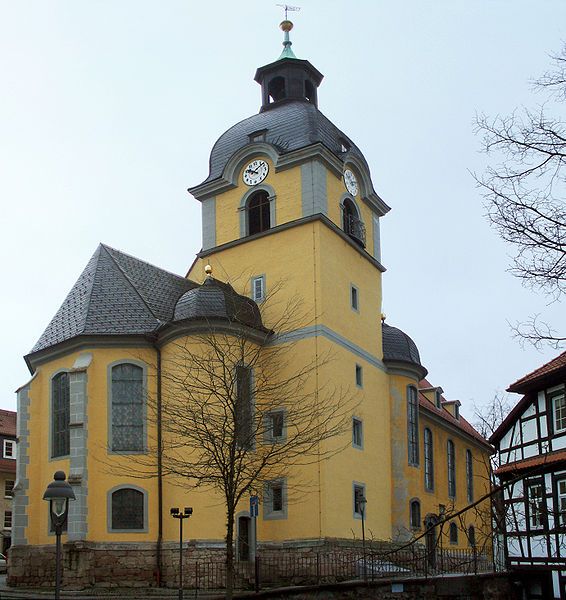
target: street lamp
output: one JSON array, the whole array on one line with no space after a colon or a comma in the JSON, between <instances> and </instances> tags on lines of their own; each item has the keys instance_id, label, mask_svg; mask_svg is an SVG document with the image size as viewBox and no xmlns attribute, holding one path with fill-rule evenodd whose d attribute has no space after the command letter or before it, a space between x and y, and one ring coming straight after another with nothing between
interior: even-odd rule
<instances>
[{"instance_id":1,"label":"street lamp","mask_svg":"<svg viewBox=\"0 0 566 600\"><path fill-rule=\"evenodd\" d=\"M362 526L362 542L363 560L363 564L364 580L367 581L367 568L366 559L365 536L365 512L367 500L363 492L360 498L359 497L359 502L361 514Z\"/></svg>"},{"instance_id":2,"label":"street lamp","mask_svg":"<svg viewBox=\"0 0 566 600\"><path fill-rule=\"evenodd\" d=\"M61 576L61 533L67 521L68 513L69 500L75 500L75 495L71 486L66 480L66 474L62 471L57 471L54 475L54 479L47 487L42 498L49 501L51 522L55 531L56 537L56 562L55 585L55 600L59 600L60 596Z\"/></svg>"},{"instance_id":3,"label":"street lamp","mask_svg":"<svg viewBox=\"0 0 566 600\"><path fill-rule=\"evenodd\" d=\"M182 555L183 533L183 520L190 517L193 513L192 507L185 507L182 513L178 507L174 507L170 509L170 511L172 517L179 520L180 525L179 548L179 600L183 600L183 564Z\"/></svg>"}]
</instances>

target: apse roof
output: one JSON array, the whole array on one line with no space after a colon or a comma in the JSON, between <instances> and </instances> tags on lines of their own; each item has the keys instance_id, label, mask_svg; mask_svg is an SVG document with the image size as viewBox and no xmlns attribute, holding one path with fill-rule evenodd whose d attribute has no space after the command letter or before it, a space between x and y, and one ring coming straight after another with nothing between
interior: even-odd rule
<instances>
[{"instance_id":1,"label":"apse roof","mask_svg":"<svg viewBox=\"0 0 566 600\"><path fill-rule=\"evenodd\" d=\"M265 130L265 141L273 145L280 153L286 153L318 143L322 144L337 156L344 158L346 154L343 150L343 143L349 148L349 153L355 156L366 164L363 155L357 146L311 103L303 100L287 100L273 105L270 109L247 118L233 126L220 136L211 152L209 165L210 171L205 183L220 177L229 159L236 151L250 143L250 135L256 132Z\"/></svg>"},{"instance_id":2,"label":"apse roof","mask_svg":"<svg viewBox=\"0 0 566 600\"><path fill-rule=\"evenodd\" d=\"M413 364L424 368L421 363L418 349L415 343L408 335L398 328L391 326L382 322L383 348L383 357L384 361L399 361Z\"/></svg>"}]
</instances>

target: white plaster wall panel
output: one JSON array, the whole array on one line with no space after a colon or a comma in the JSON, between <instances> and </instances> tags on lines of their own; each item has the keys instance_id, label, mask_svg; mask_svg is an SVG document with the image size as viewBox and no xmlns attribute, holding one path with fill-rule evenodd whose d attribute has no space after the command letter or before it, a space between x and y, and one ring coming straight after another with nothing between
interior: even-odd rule
<instances>
[{"instance_id":1,"label":"white plaster wall panel","mask_svg":"<svg viewBox=\"0 0 566 600\"><path fill-rule=\"evenodd\" d=\"M520 444L521 442L520 434L520 430L518 424L519 423L516 423L512 430L512 437L511 444L512 446L516 446Z\"/></svg>"},{"instance_id":2,"label":"white plaster wall panel","mask_svg":"<svg viewBox=\"0 0 566 600\"><path fill-rule=\"evenodd\" d=\"M507 537L507 547L508 553L510 557L518 557L522 555L521 552L518 539L513 537Z\"/></svg>"},{"instance_id":3,"label":"white plaster wall panel","mask_svg":"<svg viewBox=\"0 0 566 600\"><path fill-rule=\"evenodd\" d=\"M538 439L537 438L537 432L536 421L537 420L533 419L522 423L523 439L524 443Z\"/></svg>"},{"instance_id":4,"label":"white plaster wall panel","mask_svg":"<svg viewBox=\"0 0 566 600\"><path fill-rule=\"evenodd\" d=\"M503 437L500 443L500 449L501 451L505 450L510 446L511 440L512 430L509 430Z\"/></svg>"},{"instance_id":5,"label":"white plaster wall panel","mask_svg":"<svg viewBox=\"0 0 566 600\"><path fill-rule=\"evenodd\" d=\"M545 437L549 434L548 433L547 421L545 417L539 418L541 437Z\"/></svg>"},{"instance_id":6,"label":"white plaster wall panel","mask_svg":"<svg viewBox=\"0 0 566 600\"><path fill-rule=\"evenodd\" d=\"M536 536L531 536L531 552L533 557L548 557L548 549L546 537L542 535L538 535Z\"/></svg>"},{"instance_id":7,"label":"white plaster wall panel","mask_svg":"<svg viewBox=\"0 0 566 600\"><path fill-rule=\"evenodd\" d=\"M531 403L526 409L523 413L522 416L523 418L527 417L534 416L536 412L534 403Z\"/></svg>"},{"instance_id":8,"label":"white plaster wall panel","mask_svg":"<svg viewBox=\"0 0 566 600\"><path fill-rule=\"evenodd\" d=\"M538 455L538 444L534 443L525 446L523 450L524 454L524 457L527 458Z\"/></svg>"},{"instance_id":9,"label":"white plaster wall panel","mask_svg":"<svg viewBox=\"0 0 566 600\"><path fill-rule=\"evenodd\" d=\"M553 450L561 449L566 448L566 436L560 436L562 437L554 438L552 442Z\"/></svg>"},{"instance_id":10,"label":"white plaster wall panel","mask_svg":"<svg viewBox=\"0 0 566 600\"><path fill-rule=\"evenodd\" d=\"M540 391L538 394L538 404L539 412L543 412L546 408L545 395L544 391Z\"/></svg>"}]
</instances>

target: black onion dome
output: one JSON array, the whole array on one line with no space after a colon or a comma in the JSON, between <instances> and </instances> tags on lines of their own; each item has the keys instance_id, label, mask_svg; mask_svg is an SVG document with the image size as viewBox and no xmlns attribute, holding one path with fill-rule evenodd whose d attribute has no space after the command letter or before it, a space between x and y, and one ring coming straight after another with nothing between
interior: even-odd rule
<instances>
[{"instance_id":1,"label":"black onion dome","mask_svg":"<svg viewBox=\"0 0 566 600\"><path fill-rule=\"evenodd\" d=\"M398 328L382 323L383 357L384 362L399 362L409 364L417 367L425 373L422 376L426 375L426 369L422 366L418 349L415 343L408 335Z\"/></svg>"},{"instance_id":2,"label":"black onion dome","mask_svg":"<svg viewBox=\"0 0 566 600\"><path fill-rule=\"evenodd\" d=\"M206 182L219 178L232 155L241 148L250 143L250 134L265 130L265 141L273 146L282 154L318 143L322 143L339 158L344 158L343 146L348 147L348 153L358 158L366 165L363 155L356 145L310 102L298 100L286 100L271 106L270 109L250 117L236 124L222 134L213 147L210 157L210 171Z\"/></svg>"},{"instance_id":3,"label":"black onion dome","mask_svg":"<svg viewBox=\"0 0 566 600\"><path fill-rule=\"evenodd\" d=\"M262 322L260 312L255 302L249 298L238 294L230 285L219 281L211 277L207 277L203 284L196 288L189 290L181 296L175 307L173 321L206 319L215 318L238 322L260 330L265 331Z\"/></svg>"}]
</instances>

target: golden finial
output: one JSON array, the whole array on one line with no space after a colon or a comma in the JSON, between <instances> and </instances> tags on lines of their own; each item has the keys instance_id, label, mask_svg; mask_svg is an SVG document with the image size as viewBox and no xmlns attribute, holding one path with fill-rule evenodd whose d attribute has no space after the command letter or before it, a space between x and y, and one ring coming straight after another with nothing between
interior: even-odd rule
<instances>
[{"instance_id":1,"label":"golden finial","mask_svg":"<svg viewBox=\"0 0 566 600\"><path fill-rule=\"evenodd\" d=\"M385 313L381 313L381 322L384 323L386 319L386 315Z\"/></svg>"},{"instance_id":2,"label":"golden finial","mask_svg":"<svg viewBox=\"0 0 566 600\"><path fill-rule=\"evenodd\" d=\"M293 23L289 20L285 20L281 22L280 25L281 30L287 33L291 31L293 27Z\"/></svg>"},{"instance_id":3,"label":"golden finial","mask_svg":"<svg viewBox=\"0 0 566 600\"><path fill-rule=\"evenodd\" d=\"M207 264L204 268L204 270L207 275L207 276L211 276L212 274L213 269L212 269L211 265Z\"/></svg>"}]
</instances>

